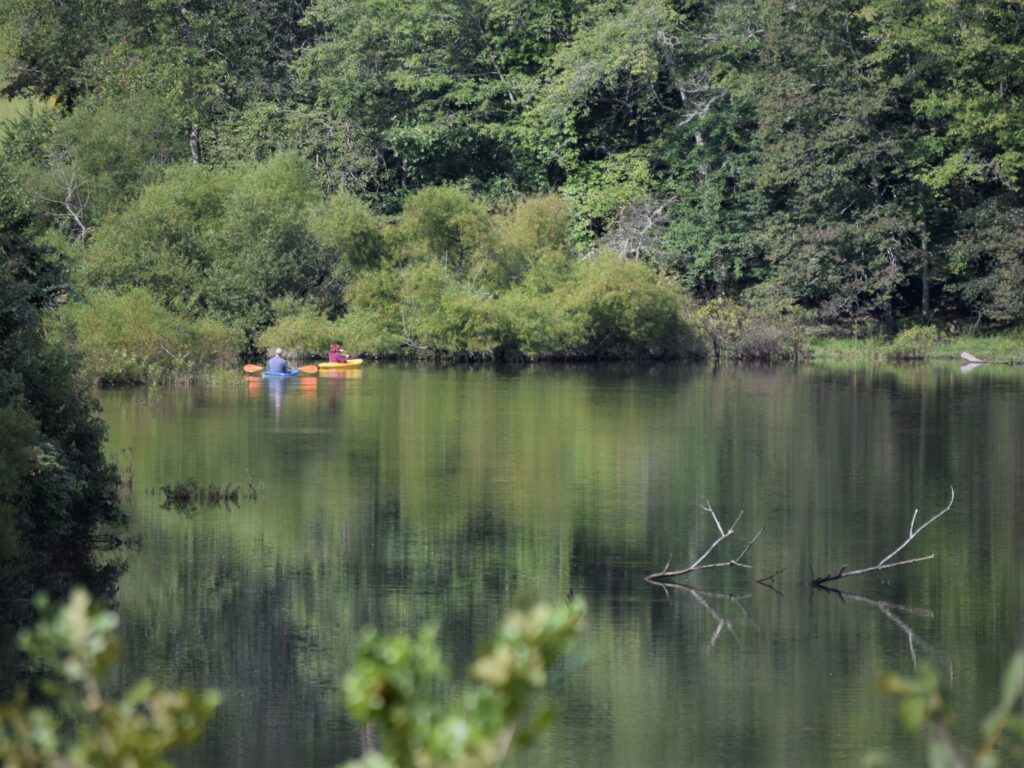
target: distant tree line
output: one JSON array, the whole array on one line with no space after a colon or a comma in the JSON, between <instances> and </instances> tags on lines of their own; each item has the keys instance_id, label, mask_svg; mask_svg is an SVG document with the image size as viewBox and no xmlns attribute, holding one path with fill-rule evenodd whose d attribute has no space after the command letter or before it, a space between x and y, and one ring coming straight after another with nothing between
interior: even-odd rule
<instances>
[{"instance_id":1,"label":"distant tree line","mask_svg":"<svg viewBox=\"0 0 1024 768\"><path fill-rule=\"evenodd\" d=\"M362 352L472 357L672 356L698 352L696 306L714 301L771 327L795 321L895 331L913 321L1012 326L1024 321L1024 16L1018 3L990 0L961 4L938 0L843 0L826 4L784 0L607 0L245 0L103 3L0 0L0 46L6 94L54 97L57 105L4 122L0 161L6 210L17 213L19 239L46 253L64 306L52 325L102 377L115 381L167 377L285 340L299 354L338 335ZM116 318L141 317L133 337Z\"/></svg>"}]
</instances>

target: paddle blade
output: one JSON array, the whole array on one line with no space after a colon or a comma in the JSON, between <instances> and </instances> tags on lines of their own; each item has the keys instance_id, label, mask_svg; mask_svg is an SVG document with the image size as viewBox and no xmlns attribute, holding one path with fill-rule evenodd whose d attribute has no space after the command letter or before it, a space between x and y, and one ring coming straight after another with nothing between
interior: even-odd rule
<instances>
[{"instance_id":1,"label":"paddle blade","mask_svg":"<svg viewBox=\"0 0 1024 768\"><path fill-rule=\"evenodd\" d=\"M257 373L262 371L263 367L258 365L252 364L247 364L243 366L243 371L246 373Z\"/></svg>"},{"instance_id":2,"label":"paddle blade","mask_svg":"<svg viewBox=\"0 0 1024 768\"><path fill-rule=\"evenodd\" d=\"M309 365L307 366L303 366L298 369L301 373L312 374L316 374L320 371L317 365Z\"/></svg>"}]
</instances>

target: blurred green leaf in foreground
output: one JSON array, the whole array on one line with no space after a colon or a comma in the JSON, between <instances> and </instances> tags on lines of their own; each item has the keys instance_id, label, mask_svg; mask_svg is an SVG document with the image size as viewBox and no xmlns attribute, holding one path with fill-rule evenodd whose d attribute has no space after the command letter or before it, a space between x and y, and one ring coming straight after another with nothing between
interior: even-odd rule
<instances>
[{"instance_id":1,"label":"blurred green leaf in foreground","mask_svg":"<svg viewBox=\"0 0 1024 768\"><path fill-rule=\"evenodd\" d=\"M438 683L449 676L438 647L436 629L426 628L414 639L406 635L381 637L371 630L365 633L357 662L344 679L344 694L349 711L359 720L376 729L381 753L374 752L347 766L364 768L457 766L461 768L500 765L514 749L526 746L551 722L552 710L548 704L536 701L549 682L551 668L565 655L586 607L578 599L558 608L541 603L526 611L514 611L507 616L489 648L473 663L471 673L476 682L468 686L462 696L443 702L437 702Z\"/></svg>"},{"instance_id":2,"label":"blurred green leaf in foreground","mask_svg":"<svg viewBox=\"0 0 1024 768\"><path fill-rule=\"evenodd\" d=\"M123 768L163 768L171 765L162 758L168 750L197 742L221 698L215 690L197 694L182 690L163 690L147 679L135 684L120 700L105 697L100 683L119 653L115 634L119 621L117 614L96 605L87 591L80 588L72 591L66 604L52 607L46 597L36 597L37 608L42 618L34 626L19 633L19 648L42 667L40 687L43 700L31 703L27 693L19 690L13 701L0 706L0 763L7 768Z\"/></svg>"},{"instance_id":3,"label":"blurred green leaf in foreground","mask_svg":"<svg viewBox=\"0 0 1024 768\"><path fill-rule=\"evenodd\" d=\"M1004 673L999 701L980 725L980 742L974 750L957 742L951 728L951 715L942 697L938 675L932 667L923 665L917 677L907 678L897 674L889 674L882 678L879 685L882 692L897 698L902 719L911 732L924 734L927 747L927 764L929 768L996 768L1002 765L1024 765L1024 712L1020 708L1024 700L1024 650L1018 650L1011 659Z\"/></svg>"}]
</instances>

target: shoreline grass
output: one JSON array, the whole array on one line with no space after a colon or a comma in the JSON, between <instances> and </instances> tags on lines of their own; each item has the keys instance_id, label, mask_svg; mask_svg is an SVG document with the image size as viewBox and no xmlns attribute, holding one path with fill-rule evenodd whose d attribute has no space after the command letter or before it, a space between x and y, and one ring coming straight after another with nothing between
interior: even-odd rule
<instances>
[{"instance_id":1,"label":"shoreline grass","mask_svg":"<svg viewBox=\"0 0 1024 768\"><path fill-rule=\"evenodd\" d=\"M914 344L901 343L900 336L893 340L887 340L882 337L871 337L858 339L830 337L825 336L813 339L808 343L805 351L808 358L813 361L860 361L897 362L901 360L959 360L961 352L967 352L987 362L1015 365L1024 365L1024 332L1015 330L991 335L962 334L954 336L936 335Z\"/></svg>"}]
</instances>

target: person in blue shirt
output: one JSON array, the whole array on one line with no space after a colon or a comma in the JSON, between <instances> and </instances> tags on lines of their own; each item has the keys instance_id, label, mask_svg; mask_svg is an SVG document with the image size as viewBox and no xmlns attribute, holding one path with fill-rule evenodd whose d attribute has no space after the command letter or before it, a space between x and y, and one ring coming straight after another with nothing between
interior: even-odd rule
<instances>
[{"instance_id":1,"label":"person in blue shirt","mask_svg":"<svg viewBox=\"0 0 1024 768\"><path fill-rule=\"evenodd\" d=\"M268 372L273 373L285 373L289 370L288 365L282 354L282 349L278 347L275 351L275 355L269 361L267 367Z\"/></svg>"}]
</instances>

